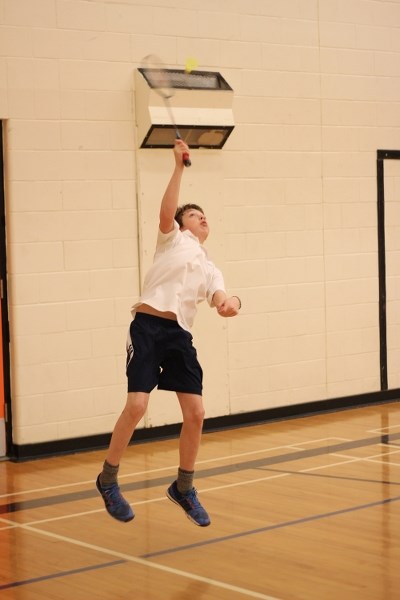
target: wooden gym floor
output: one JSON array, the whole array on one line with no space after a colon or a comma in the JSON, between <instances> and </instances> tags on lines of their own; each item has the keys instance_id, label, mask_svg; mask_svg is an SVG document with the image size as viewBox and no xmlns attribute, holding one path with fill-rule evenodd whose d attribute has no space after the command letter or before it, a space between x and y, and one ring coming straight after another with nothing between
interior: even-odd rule
<instances>
[{"instance_id":1,"label":"wooden gym floor","mask_svg":"<svg viewBox=\"0 0 400 600\"><path fill-rule=\"evenodd\" d=\"M122 463L120 482L125 495L133 505L137 516L128 524L120 524L107 515L94 484L105 454L98 451L21 463L0 462L0 600L104 600L244 600L254 598L265 600L399 600L400 596L400 404L396 402L204 434L198 462L196 482L199 494L213 521L209 528L200 528L191 523L180 509L165 497L165 489L176 476L177 440L158 441L130 446Z\"/></svg>"}]
</instances>

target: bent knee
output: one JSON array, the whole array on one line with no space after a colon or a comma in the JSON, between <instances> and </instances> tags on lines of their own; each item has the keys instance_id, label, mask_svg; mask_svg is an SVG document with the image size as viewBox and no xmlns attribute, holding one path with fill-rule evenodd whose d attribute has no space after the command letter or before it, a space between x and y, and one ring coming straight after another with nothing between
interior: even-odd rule
<instances>
[{"instance_id":1,"label":"bent knee","mask_svg":"<svg viewBox=\"0 0 400 600\"><path fill-rule=\"evenodd\" d=\"M149 397L148 394L142 393L129 393L124 411L128 414L130 418L134 420L141 419L144 415L147 409Z\"/></svg>"}]
</instances>

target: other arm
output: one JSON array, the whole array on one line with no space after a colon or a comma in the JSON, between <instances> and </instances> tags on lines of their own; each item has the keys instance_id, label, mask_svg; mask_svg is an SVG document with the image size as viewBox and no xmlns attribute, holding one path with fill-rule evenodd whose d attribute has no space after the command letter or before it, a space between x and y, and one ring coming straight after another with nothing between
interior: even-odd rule
<instances>
[{"instance_id":1,"label":"other arm","mask_svg":"<svg viewBox=\"0 0 400 600\"><path fill-rule=\"evenodd\" d=\"M241 302L239 297L235 296L227 297L226 293L221 290L217 290L214 294L212 300L213 305L217 308L218 314L223 317L232 317L238 315L239 311L241 307Z\"/></svg>"}]
</instances>

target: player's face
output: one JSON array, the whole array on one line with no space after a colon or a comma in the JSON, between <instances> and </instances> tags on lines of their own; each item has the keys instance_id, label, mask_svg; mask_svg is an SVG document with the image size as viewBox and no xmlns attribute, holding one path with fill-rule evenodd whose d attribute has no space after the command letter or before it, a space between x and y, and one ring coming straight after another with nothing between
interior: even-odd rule
<instances>
[{"instance_id":1,"label":"player's face","mask_svg":"<svg viewBox=\"0 0 400 600\"><path fill-rule=\"evenodd\" d=\"M200 211L196 209L189 209L184 213L182 217L182 221L183 225L181 229L184 230L188 230L199 239L201 243L208 237L209 232L209 228L207 220L204 214Z\"/></svg>"}]
</instances>

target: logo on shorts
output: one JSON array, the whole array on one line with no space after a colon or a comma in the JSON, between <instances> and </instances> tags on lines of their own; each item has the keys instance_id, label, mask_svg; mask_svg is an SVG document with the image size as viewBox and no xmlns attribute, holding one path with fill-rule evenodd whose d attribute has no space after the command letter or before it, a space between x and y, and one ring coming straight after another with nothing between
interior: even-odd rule
<instances>
[{"instance_id":1,"label":"logo on shorts","mask_svg":"<svg viewBox=\"0 0 400 600\"><path fill-rule=\"evenodd\" d=\"M130 332L128 330L128 334L126 342L126 351L127 355L126 360L126 367L128 367L132 359L134 354L134 350L132 341L130 336Z\"/></svg>"}]
</instances>

